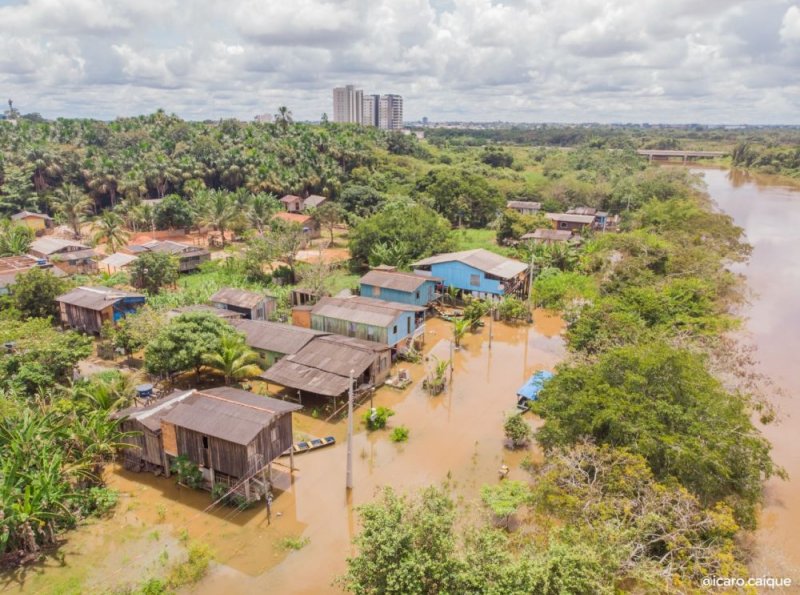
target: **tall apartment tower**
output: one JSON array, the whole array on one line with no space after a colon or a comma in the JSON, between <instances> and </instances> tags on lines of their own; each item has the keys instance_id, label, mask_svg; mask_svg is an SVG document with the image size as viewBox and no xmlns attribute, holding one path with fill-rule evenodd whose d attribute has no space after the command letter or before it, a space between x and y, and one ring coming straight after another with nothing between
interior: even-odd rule
<instances>
[{"instance_id":1,"label":"tall apartment tower","mask_svg":"<svg viewBox=\"0 0 800 595\"><path fill-rule=\"evenodd\" d=\"M394 130L400 130L403 126L403 100L401 96L392 94L380 96L379 111L379 127L383 129Z\"/></svg>"},{"instance_id":2,"label":"tall apartment tower","mask_svg":"<svg viewBox=\"0 0 800 595\"><path fill-rule=\"evenodd\" d=\"M379 124L380 100L380 95L368 94L363 96L362 118L361 123L366 126L373 126L377 127Z\"/></svg>"},{"instance_id":3,"label":"tall apartment tower","mask_svg":"<svg viewBox=\"0 0 800 595\"><path fill-rule=\"evenodd\" d=\"M352 84L347 86L334 88L333 93L333 121L345 123L361 123L363 116L363 91L355 88Z\"/></svg>"}]
</instances>

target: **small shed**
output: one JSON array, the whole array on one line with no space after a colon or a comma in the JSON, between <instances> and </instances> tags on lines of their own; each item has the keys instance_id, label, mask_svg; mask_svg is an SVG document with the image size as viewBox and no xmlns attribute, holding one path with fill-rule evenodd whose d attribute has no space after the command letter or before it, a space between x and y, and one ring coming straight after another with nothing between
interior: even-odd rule
<instances>
[{"instance_id":1,"label":"small shed","mask_svg":"<svg viewBox=\"0 0 800 595\"><path fill-rule=\"evenodd\" d=\"M302 206L303 210L310 208L317 208L328 201L327 197L319 195L312 194L303 200L303 204Z\"/></svg>"},{"instance_id":2,"label":"small shed","mask_svg":"<svg viewBox=\"0 0 800 595\"><path fill-rule=\"evenodd\" d=\"M536 243L546 244L550 244L569 241L572 237L572 232L568 230L560 230L539 228L533 232L522 235L520 240L527 241L532 241Z\"/></svg>"},{"instance_id":3,"label":"small shed","mask_svg":"<svg viewBox=\"0 0 800 595\"><path fill-rule=\"evenodd\" d=\"M513 210L523 215L532 215L538 213L541 208L541 203L537 202L529 201L512 200L514 201L507 201L506 205L507 209Z\"/></svg>"},{"instance_id":4,"label":"small shed","mask_svg":"<svg viewBox=\"0 0 800 595\"><path fill-rule=\"evenodd\" d=\"M126 251L136 255L146 251L168 254L174 256L178 259L180 273L190 272L197 269L201 263L210 260L210 253L207 249L192 245L168 240L154 240L145 244L137 245L133 245L126 247Z\"/></svg>"},{"instance_id":5,"label":"small shed","mask_svg":"<svg viewBox=\"0 0 800 595\"><path fill-rule=\"evenodd\" d=\"M120 252L116 252L100 260L99 265L101 270L110 274L124 271L128 267L137 260L136 256Z\"/></svg>"},{"instance_id":6,"label":"small shed","mask_svg":"<svg viewBox=\"0 0 800 595\"><path fill-rule=\"evenodd\" d=\"M294 213L298 213L303 210L304 199L299 196L293 195L284 195L280 200L287 212Z\"/></svg>"},{"instance_id":7,"label":"small shed","mask_svg":"<svg viewBox=\"0 0 800 595\"><path fill-rule=\"evenodd\" d=\"M309 239L320 238L320 227L316 220L312 216L299 213L289 212L278 212L272 218L289 223L293 223L300 226Z\"/></svg>"},{"instance_id":8,"label":"small shed","mask_svg":"<svg viewBox=\"0 0 800 595\"><path fill-rule=\"evenodd\" d=\"M78 287L55 299L59 303L61 322L65 327L96 334L100 333L103 324L107 322L114 324L126 315L134 312L145 303L145 295L127 292L105 287Z\"/></svg>"},{"instance_id":9,"label":"small shed","mask_svg":"<svg viewBox=\"0 0 800 595\"><path fill-rule=\"evenodd\" d=\"M30 253L37 257L47 259L63 271L69 274L91 274L97 270L97 263L95 259L97 255L93 249L79 242L46 236L37 239L31 244Z\"/></svg>"},{"instance_id":10,"label":"small shed","mask_svg":"<svg viewBox=\"0 0 800 595\"><path fill-rule=\"evenodd\" d=\"M435 277L403 272L381 268L375 268L363 276L360 281L360 296L420 306L426 306L440 297L435 288L442 280Z\"/></svg>"},{"instance_id":11,"label":"small shed","mask_svg":"<svg viewBox=\"0 0 800 595\"><path fill-rule=\"evenodd\" d=\"M241 314L243 318L251 320L267 320L277 307L277 301L275 297L269 295L236 288L222 288L210 297L210 301L214 307L225 310L230 310Z\"/></svg>"},{"instance_id":12,"label":"small shed","mask_svg":"<svg viewBox=\"0 0 800 595\"><path fill-rule=\"evenodd\" d=\"M544 370L540 370L533 374L517 392L518 399L517 404L517 408L526 410L530 407L530 403L538 398L540 392L548 380L554 377L554 373Z\"/></svg>"},{"instance_id":13,"label":"small shed","mask_svg":"<svg viewBox=\"0 0 800 595\"><path fill-rule=\"evenodd\" d=\"M553 213L549 213L545 216L552 221L554 229L561 230L567 230L573 232L579 232L593 225L595 218L594 214Z\"/></svg>"},{"instance_id":14,"label":"small shed","mask_svg":"<svg viewBox=\"0 0 800 595\"><path fill-rule=\"evenodd\" d=\"M45 230L53 227L53 221L51 217L45 214L32 212L25 210L11 215L10 219L16 223L24 225L34 231L38 235L44 234Z\"/></svg>"}]
</instances>

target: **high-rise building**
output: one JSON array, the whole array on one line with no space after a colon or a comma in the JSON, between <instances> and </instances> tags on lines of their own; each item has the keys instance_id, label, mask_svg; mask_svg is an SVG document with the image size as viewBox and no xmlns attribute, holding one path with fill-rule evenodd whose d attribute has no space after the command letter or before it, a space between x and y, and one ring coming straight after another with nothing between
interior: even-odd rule
<instances>
[{"instance_id":1,"label":"high-rise building","mask_svg":"<svg viewBox=\"0 0 800 595\"><path fill-rule=\"evenodd\" d=\"M333 121L344 123L362 123L363 98L363 91L355 88L352 84L344 87L338 87L333 89Z\"/></svg>"},{"instance_id":2,"label":"high-rise building","mask_svg":"<svg viewBox=\"0 0 800 595\"><path fill-rule=\"evenodd\" d=\"M377 127L379 123L380 96L375 94L363 95L362 119L361 124L368 126L373 126Z\"/></svg>"},{"instance_id":3,"label":"high-rise building","mask_svg":"<svg viewBox=\"0 0 800 595\"><path fill-rule=\"evenodd\" d=\"M403 126L403 100L401 96L392 94L380 96L379 115L379 127L383 129L394 130L400 130Z\"/></svg>"}]
</instances>

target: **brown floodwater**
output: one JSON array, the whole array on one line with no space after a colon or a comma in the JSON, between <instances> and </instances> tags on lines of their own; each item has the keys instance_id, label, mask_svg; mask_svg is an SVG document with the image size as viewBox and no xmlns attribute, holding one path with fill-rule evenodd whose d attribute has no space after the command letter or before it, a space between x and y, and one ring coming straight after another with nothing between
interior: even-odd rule
<instances>
[{"instance_id":1,"label":"brown floodwater","mask_svg":"<svg viewBox=\"0 0 800 595\"><path fill-rule=\"evenodd\" d=\"M292 482L286 468L278 466L272 472L279 491L272 507L271 525L262 506L243 512L222 508L204 512L210 501L209 494L176 488L174 480L111 469L108 482L121 492L121 501L113 518L94 522L69 534L59 561L53 559L0 582L0 589L16 592L94 592L139 582L181 557L185 538L207 542L215 552L215 562L205 580L192 588L192 592L228 595L255 592L286 593L319 593L339 591L331 582L343 573L357 527L356 507L372 500L382 485L413 493L424 486L449 482L464 509L479 515L479 486L498 481L498 470L503 463L511 467L510 477L525 478L520 463L527 457L536 460L541 456L535 447L514 451L505 448L502 426L505 414L515 410L515 392L536 369L552 369L565 356L561 332L565 325L559 316L537 309L532 326L493 323L489 348L489 319L483 328L465 338L461 349L454 351L453 380L443 394L432 398L421 387L426 364L398 364L409 371L415 383L401 392L387 387L378 390L373 402L395 410L387 430L368 433L359 421L370 402L358 407L353 453L354 489L349 494L345 487L346 461L346 422L327 423L306 413L294 414L296 436L337 436L337 445L295 457L297 469ZM434 318L426 323L425 354L447 360L450 355L451 324ZM407 426L411 432L407 443L395 444L388 439L392 427ZM308 541L297 551L283 547L287 537Z\"/></svg>"},{"instance_id":2,"label":"brown floodwater","mask_svg":"<svg viewBox=\"0 0 800 595\"><path fill-rule=\"evenodd\" d=\"M773 459L789 473L788 481L773 479L766 486L765 501L757 534L757 556L751 567L754 576L791 577L795 585L800 585L800 441L800 370L797 365L800 349L800 187L786 185L776 178L765 176L752 176L742 172L710 169L701 169L709 194L721 209L731 215L737 224L744 228L753 250L749 263L736 266L735 270L746 276L750 289L754 294L749 305L742 310L747 319L744 340L756 345L759 370L774 381L773 401L779 411L780 422L762 427L763 432L773 445Z\"/></svg>"}]
</instances>

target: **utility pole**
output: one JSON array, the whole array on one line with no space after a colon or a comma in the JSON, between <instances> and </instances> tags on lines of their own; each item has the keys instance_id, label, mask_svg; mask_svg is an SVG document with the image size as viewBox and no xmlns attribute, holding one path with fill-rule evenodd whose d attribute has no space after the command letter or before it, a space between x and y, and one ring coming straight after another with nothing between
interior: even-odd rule
<instances>
[{"instance_id":1,"label":"utility pole","mask_svg":"<svg viewBox=\"0 0 800 595\"><path fill-rule=\"evenodd\" d=\"M348 408L348 429L347 452L346 490L352 490L353 486L352 463L353 435L353 403L354 393L353 388L354 378L354 370L351 369L349 375Z\"/></svg>"},{"instance_id":2,"label":"utility pole","mask_svg":"<svg viewBox=\"0 0 800 595\"><path fill-rule=\"evenodd\" d=\"M492 346L493 332L493 325L494 313L495 307L493 297L492 300L492 305L490 311L489 337L488 347L490 350Z\"/></svg>"}]
</instances>

